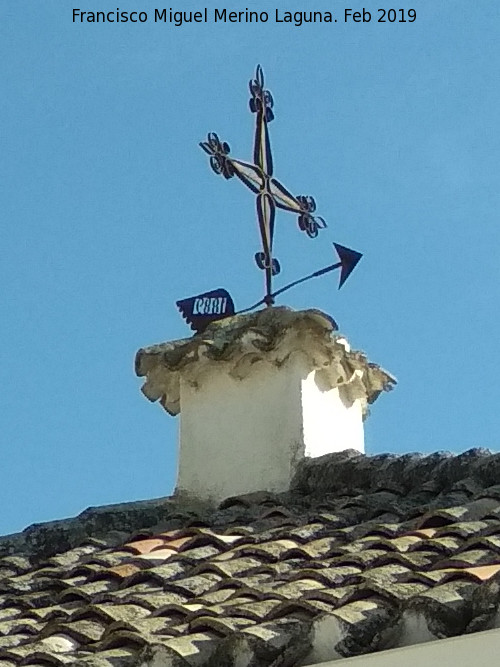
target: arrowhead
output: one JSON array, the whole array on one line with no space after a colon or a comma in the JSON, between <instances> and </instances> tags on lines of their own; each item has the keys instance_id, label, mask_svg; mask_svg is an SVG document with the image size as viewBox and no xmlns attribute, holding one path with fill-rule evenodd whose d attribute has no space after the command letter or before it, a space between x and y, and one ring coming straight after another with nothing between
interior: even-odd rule
<instances>
[{"instance_id":1,"label":"arrowhead","mask_svg":"<svg viewBox=\"0 0 500 667\"><path fill-rule=\"evenodd\" d=\"M343 246L337 243L333 243L334 246L339 257L341 265L340 279L339 284L339 289L341 288L363 255L356 251Z\"/></svg>"}]
</instances>

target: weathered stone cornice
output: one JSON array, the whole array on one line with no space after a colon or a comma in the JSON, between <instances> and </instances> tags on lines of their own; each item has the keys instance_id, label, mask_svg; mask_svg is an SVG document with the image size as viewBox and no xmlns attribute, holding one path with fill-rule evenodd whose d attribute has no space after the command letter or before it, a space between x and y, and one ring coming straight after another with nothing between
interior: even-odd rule
<instances>
[{"instance_id":1,"label":"weathered stone cornice","mask_svg":"<svg viewBox=\"0 0 500 667\"><path fill-rule=\"evenodd\" d=\"M242 379L250 374L256 363L263 362L279 366L283 364L293 355L301 355L310 369L319 371L317 377L326 390L341 385L346 396L352 400L358 398L362 400L365 411L367 403L372 403L382 391L391 389L396 382L395 378L376 364L370 363L362 352L352 350L344 337L336 333L334 321L319 310L294 311L285 307L273 307L245 315L239 315L214 322L202 333L189 338L160 344L141 349L136 354L135 367L137 375L146 378L142 390L145 396L152 401L158 400L169 414L174 415L180 413L180 375L194 385L202 382L204 373L213 372L215 364L221 370L235 378Z\"/></svg>"}]
</instances>

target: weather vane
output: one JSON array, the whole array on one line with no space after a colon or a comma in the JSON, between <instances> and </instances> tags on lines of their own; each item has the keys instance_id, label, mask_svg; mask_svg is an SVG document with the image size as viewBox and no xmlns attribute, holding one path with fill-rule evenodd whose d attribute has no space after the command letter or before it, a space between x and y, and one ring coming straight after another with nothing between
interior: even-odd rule
<instances>
[{"instance_id":1,"label":"weather vane","mask_svg":"<svg viewBox=\"0 0 500 667\"><path fill-rule=\"evenodd\" d=\"M274 170L268 125L274 118L272 94L264 88L264 77L262 69L258 64L254 79L249 81L250 95L249 108L256 116L254 140L253 163L230 157L230 147L214 133L209 133L207 139L198 145L210 156L210 164L214 172L228 179L235 176L256 195L256 212L263 249L255 254L256 265L265 272L265 294L263 298L251 306L237 312L247 312L261 305L273 306L276 296L301 283L340 268L340 289L362 256L359 252L347 248L337 243L333 244L340 261L292 282L273 292L272 281L281 271L280 263L273 255L273 242L276 208L297 214L299 229L312 238L318 237L319 230L327 227L324 218L315 215L316 205L314 197L301 195L294 196L273 176ZM175 302L178 308L193 330L201 333L210 322L235 314L234 302L226 290L222 288Z\"/></svg>"}]
</instances>

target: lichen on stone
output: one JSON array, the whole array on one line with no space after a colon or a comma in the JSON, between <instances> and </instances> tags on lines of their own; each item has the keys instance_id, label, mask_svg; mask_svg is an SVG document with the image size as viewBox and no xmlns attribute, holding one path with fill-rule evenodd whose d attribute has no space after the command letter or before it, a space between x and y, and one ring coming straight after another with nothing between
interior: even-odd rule
<instances>
[{"instance_id":1,"label":"lichen on stone","mask_svg":"<svg viewBox=\"0 0 500 667\"><path fill-rule=\"evenodd\" d=\"M297 312L285 307L271 307L250 314L233 316L211 323L204 332L185 339L163 343L140 349L136 355L135 363L136 375L146 378L141 390L150 401L158 400L169 414L176 415L181 411L180 388L181 375L194 386L198 386L198 378L208 369L213 369L214 364L220 365L222 371L240 379L252 371L253 365L258 362L270 363L280 368L292 355L300 354L307 358L310 366L321 373L321 382L334 386L341 386L347 401L362 395L363 407L375 400L382 391L392 389L396 381L394 377L375 364L368 361L363 352L351 350L345 338L336 332L336 325L332 318L318 310L312 309Z\"/></svg>"}]
</instances>

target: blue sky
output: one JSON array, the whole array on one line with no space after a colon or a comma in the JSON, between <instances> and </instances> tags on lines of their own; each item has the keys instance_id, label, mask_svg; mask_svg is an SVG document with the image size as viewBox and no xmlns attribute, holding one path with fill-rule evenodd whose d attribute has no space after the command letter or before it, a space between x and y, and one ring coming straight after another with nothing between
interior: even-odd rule
<instances>
[{"instance_id":1,"label":"blue sky","mask_svg":"<svg viewBox=\"0 0 500 667\"><path fill-rule=\"evenodd\" d=\"M368 453L449 450L500 446L500 412L498 405L500 263L498 259L500 51L498 43L500 7L496 0L420 0L399 2L396 7L417 9L415 23L377 23L377 8L394 6L364 0L373 17L371 23L343 23L344 2L308 2L308 9L333 10L339 23L292 26L273 22L274 9L298 11L305 5L257 3L250 8L270 11L266 24L192 24L177 28L168 24L74 24L69 0L28 0L3 4L0 27L1 99L0 207L1 211L0 426L2 449L0 534L17 531L32 523L74 515L89 506L170 495L175 481L177 422L141 395L132 365L138 347L190 335L175 307L174 300L223 285L242 308L262 297L262 278L252 258L259 245L252 195L235 179L227 182L212 172L198 144L211 130L230 143L233 156L251 159L253 118L248 109L248 80L260 62L274 97L276 118L270 127L277 176L295 194L312 194L329 226L315 241L299 233L293 215L278 214L274 248L283 268L275 287L333 262L332 240L365 253L362 260L340 293L333 274L284 294L280 302L296 308L319 307L334 316L352 344L399 377L397 390L380 398L365 426ZM155 3L102 2L81 10L143 10L154 16ZM209 2L174 6L185 11L224 6ZM247 5L235 2L225 7L239 11Z\"/></svg>"}]
</instances>

